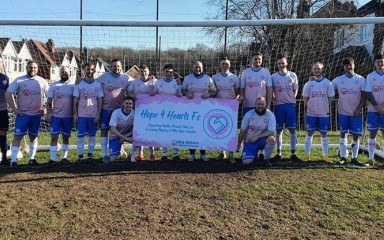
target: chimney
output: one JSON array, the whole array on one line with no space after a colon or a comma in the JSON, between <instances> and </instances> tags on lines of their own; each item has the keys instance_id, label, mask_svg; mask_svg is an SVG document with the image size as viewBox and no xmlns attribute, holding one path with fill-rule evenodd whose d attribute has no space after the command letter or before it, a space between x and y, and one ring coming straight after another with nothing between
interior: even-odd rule
<instances>
[{"instance_id":1,"label":"chimney","mask_svg":"<svg viewBox=\"0 0 384 240\"><path fill-rule=\"evenodd\" d=\"M48 51L49 52L56 52L56 49L55 44L53 39L48 39L48 42L46 44Z\"/></svg>"}]
</instances>

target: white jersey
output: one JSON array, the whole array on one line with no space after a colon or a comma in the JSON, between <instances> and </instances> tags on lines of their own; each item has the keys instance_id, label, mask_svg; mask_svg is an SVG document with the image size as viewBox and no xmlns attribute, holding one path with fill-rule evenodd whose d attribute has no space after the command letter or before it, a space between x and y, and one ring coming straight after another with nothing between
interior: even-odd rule
<instances>
[{"instance_id":1,"label":"white jersey","mask_svg":"<svg viewBox=\"0 0 384 240\"><path fill-rule=\"evenodd\" d=\"M212 78L215 84L217 89L217 93L216 97L218 98L235 99L236 97L236 91L240 86L240 81L239 77L229 72L228 74L224 74L221 72L218 73L212 76Z\"/></svg>"},{"instance_id":2,"label":"white jersey","mask_svg":"<svg viewBox=\"0 0 384 240\"><path fill-rule=\"evenodd\" d=\"M367 92L371 92L377 104L382 105L384 104L384 73L380 74L376 70L368 75L366 80L365 91ZM368 108L368 112L376 112L376 110L373 105L369 102Z\"/></svg>"},{"instance_id":3,"label":"white jersey","mask_svg":"<svg viewBox=\"0 0 384 240\"><path fill-rule=\"evenodd\" d=\"M135 94L149 94L149 92L153 89L154 85L157 80L158 79L148 79L144 81L144 80L140 78L136 78L138 79L133 80L128 87L128 92Z\"/></svg>"},{"instance_id":4,"label":"white jersey","mask_svg":"<svg viewBox=\"0 0 384 240\"><path fill-rule=\"evenodd\" d=\"M180 89L188 91L190 93L194 94L194 96L198 96L199 97L204 94L206 93L210 93L210 90L216 92L216 88L212 79L212 78L205 74L200 74L202 75L197 76L194 74L190 74L185 77L185 78Z\"/></svg>"},{"instance_id":5,"label":"white jersey","mask_svg":"<svg viewBox=\"0 0 384 240\"><path fill-rule=\"evenodd\" d=\"M283 74L279 72L274 73L271 77L272 81L274 97L274 104L277 105L289 103L291 103L295 104L296 102L295 91L298 90L298 81L297 76L294 72L288 71L287 73Z\"/></svg>"},{"instance_id":6,"label":"white jersey","mask_svg":"<svg viewBox=\"0 0 384 240\"><path fill-rule=\"evenodd\" d=\"M338 93L339 98L338 101L338 110L339 114L341 114L349 116L353 116L354 111L356 110L360 102L361 98L361 93L365 88L365 78L357 74L354 74L350 77L344 74L337 77L332 81L332 83L335 89Z\"/></svg>"},{"instance_id":7,"label":"white jersey","mask_svg":"<svg viewBox=\"0 0 384 240\"><path fill-rule=\"evenodd\" d=\"M267 91L267 87L272 87L272 83L271 76L269 70L262 68L256 70L251 67L246 69L242 73L240 81L240 88L245 89L244 96L244 107L254 107L257 98L262 97L266 98Z\"/></svg>"},{"instance_id":8,"label":"white jersey","mask_svg":"<svg viewBox=\"0 0 384 240\"><path fill-rule=\"evenodd\" d=\"M98 105L98 98L100 98L104 96L101 83L95 80L91 82L86 81L88 80L82 79L78 85L75 85L73 96L74 94L74 97L78 97L78 116L81 117L94 117L97 115Z\"/></svg>"},{"instance_id":9,"label":"white jersey","mask_svg":"<svg viewBox=\"0 0 384 240\"><path fill-rule=\"evenodd\" d=\"M104 93L103 104L102 108L108 110L112 110L116 109L120 107L124 96L124 91L128 88L129 84L133 79L128 75L124 73L117 75L112 72L108 72L103 74L95 80L99 81L102 84Z\"/></svg>"},{"instance_id":10,"label":"white jersey","mask_svg":"<svg viewBox=\"0 0 384 240\"><path fill-rule=\"evenodd\" d=\"M330 80L323 78L319 81L315 80L309 81L304 85L303 92L303 96L308 98L306 115L314 117L329 117L329 98L334 97L335 93L334 88Z\"/></svg>"},{"instance_id":11,"label":"white jersey","mask_svg":"<svg viewBox=\"0 0 384 240\"><path fill-rule=\"evenodd\" d=\"M260 116L257 114L255 110L248 111L244 116L241 123L241 130L242 130L246 131L245 142L250 142L250 138L251 138L262 133L266 131L273 131L273 133L276 129L276 121L275 116L271 111L267 109L265 114L264 114Z\"/></svg>"},{"instance_id":12,"label":"white jersey","mask_svg":"<svg viewBox=\"0 0 384 240\"><path fill-rule=\"evenodd\" d=\"M154 87L154 91L156 94L169 95L176 95L179 93L181 93L181 86L177 83L176 79L167 80L163 78L162 78L155 82Z\"/></svg>"},{"instance_id":13,"label":"white jersey","mask_svg":"<svg viewBox=\"0 0 384 240\"><path fill-rule=\"evenodd\" d=\"M73 115L73 94L75 86L75 84L71 83L68 81L64 82L61 80L54 82L49 88L47 95L47 97L52 99L53 101L52 112L52 116L59 117L72 117Z\"/></svg>"},{"instance_id":14,"label":"white jersey","mask_svg":"<svg viewBox=\"0 0 384 240\"><path fill-rule=\"evenodd\" d=\"M9 86L7 90L10 93L16 93L17 97L17 107L23 114L30 115L39 115L42 108L44 104L43 102L44 96L47 93L49 86L47 81L39 76L35 76L31 78L27 75L25 75L15 79Z\"/></svg>"},{"instance_id":15,"label":"white jersey","mask_svg":"<svg viewBox=\"0 0 384 240\"><path fill-rule=\"evenodd\" d=\"M123 112L122 108L120 108L113 111L109 124L111 127L115 127L118 132L125 136L130 137L131 137L133 132L133 128L134 116L135 114L133 108L127 115ZM117 135L115 135L111 130L109 134L109 140L119 138Z\"/></svg>"}]
</instances>

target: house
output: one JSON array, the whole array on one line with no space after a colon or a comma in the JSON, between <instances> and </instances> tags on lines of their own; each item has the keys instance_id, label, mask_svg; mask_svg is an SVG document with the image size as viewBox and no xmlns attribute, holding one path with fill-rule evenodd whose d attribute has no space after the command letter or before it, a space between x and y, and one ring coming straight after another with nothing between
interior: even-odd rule
<instances>
[{"instance_id":1,"label":"house","mask_svg":"<svg viewBox=\"0 0 384 240\"><path fill-rule=\"evenodd\" d=\"M17 58L17 53L15 48L10 38L0 38L0 54L3 61L4 72L11 78L11 80L15 78L17 76L14 72L15 64L15 62Z\"/></svg>"},{"instance_id":2,"label":"house","mask_svg":"<svg viewBox=\"0 0 384 240\"><path fill-rule=\"evenodd\" d=\"M60 69L63 65L69 67L70 71L70 81L75 82L77 77L77 73L79 69L78 61L76 60L76 56L73 52L59 51L56 48L54 40L50 39L45 43L34 39L26 40L27 45L29 49L33 60L37 61L39 68L39 75L44 78L50 83L60 79Z\"/></svg>"},{"instance_id":3,"label":"house","mask_svg":"<svg viewBox=\"0 0 384 240\"><path fill-rule=\"evenodd\" d=\"M17 57L15 61L15 69L14 67L15 73L19 76L21 76L26 74L26 71L27 63L32 60L32 57L25 42L26 41L12 41L16 51L17 55Z\"/></svg>"},{"instance_id":4,"label":"house","mask_svg":"<svg viewBox=\"0 0 384 240\"><path fill-rule=\"evenodd\" d=\"M380 24L354 24L352 25L344 26L336 30L334 34L335 43L334 44L334 52L335 54L351 46L363 46L371 57L377 53L383 53L384 35L384 26ZM361 17L384 17L384 0L371 0L357 10L356 16Z\"/></svg>"}]
</instances>

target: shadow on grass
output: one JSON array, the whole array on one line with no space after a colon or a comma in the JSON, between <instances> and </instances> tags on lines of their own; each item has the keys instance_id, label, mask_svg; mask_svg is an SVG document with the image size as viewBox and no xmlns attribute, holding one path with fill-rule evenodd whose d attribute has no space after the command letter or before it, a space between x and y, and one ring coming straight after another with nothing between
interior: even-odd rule
<instances>
[{"instance_id":1,"label":"shadow on grass","mask_svg":"<svg viewBox=\"0 0 384 240\"><path fill-rule=\"evenodd\" d=\"M293 162L286 160L272 162L273 166L268 168L264 167L261 161L257 161L245 167L238 158L236 164L231 164L224 161L211 160L208 162L203 162L198 160L193 162L188 162L184 160L183 162L175 162L171 161L163 162L138 161L137 163L132 163L126 160L122 160L111 163L107 165L98 160L90 164L78 164L58 165L52 168L46 164L41 164L37 166L20 165L16 168L11 168L4 166L0 166L0 177L6 175L20 173L40 174L45 174L40 177L33 178L30 174L24 178L16 179L0 179L0 183L25 182L52 179L78 178L87 177L109 175L146 174L163 174L167 173L176 174L181 174L185 173L192 174L205 174L224 173L245 172L249 171L251 173L258 170L272 170L276 169L281 170L308 169L373 169L382 170L383 166L375 167L360 167L349 164L345 165L340 165L332 163L326 163L322 161L298 162ZM70 175L63 175L57 174L55 177L54 173L72 174Z\"/></svg>"}]
</instances>

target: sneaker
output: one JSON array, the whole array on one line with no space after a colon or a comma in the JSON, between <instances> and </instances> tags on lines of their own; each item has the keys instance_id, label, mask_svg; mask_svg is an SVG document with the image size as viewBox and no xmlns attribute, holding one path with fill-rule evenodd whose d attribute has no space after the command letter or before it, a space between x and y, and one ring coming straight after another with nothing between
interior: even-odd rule
<instances>
[{"instance_id":1,"label":"sneaker","mask_svg":"<svg viewBox=\"0 0 384 240\"><path fill-rule=\"evenodd\" d=\"M150 153L149 160L150 161L156 161L156 159L155 155L151 154Z\"/></svg>"},{"instance_id":2,"label":"sneaker","mask_svg":"<svg viewBox=\"0 0 384 240\"><path fill-rule=\"evenodd\" d=\"M34 159L31 159L28 161L28 165L31 166L36 166L40 164Z\"/></svg>"},{"instance_id":3,"label":"sneaker","mask_svg":"<svg viewBox=\"0 0 384 240\"><path fill-rule=\"evenodd\" d=\"M258 156L258 160L261 161L265 160L264 159L264 154L262 153L261 152Z\"/></svg>"},{"instance_id":4,"label":"sneaker","mask_svg":"<svg viewBox=\"0 0 384 240\"><path fill-rule=\"evenodd\" d=\"M331 161L328 155L324 155L323 157L323 161L328 162L326 163L331 163Z\"/></svg>"},{"instance_id":5,"label":"sneaker","mask_svg":"<svg viewBox=\"0 0 384 240\"><path fill-rule=\"evenodd\" d=\"M63 164L70 164L71 162L66 158L62 158L64 159L61 159L60 163Z\"/></svg>"},{"instance_id":6,"label":"sneaker","mask_svg":"<svg viewBox=\"0 0 384 240\"><path fill-rule=\"evenodd\" d=\"M48 167L53 167L58 165L58 163L57 162L53 160L49 160L48 165L50 166Z\"/></svg>"},{"instance_id":7,"label":"sneaker","mask_svg":"<svg viewBox=\"0 0 384 240\"><path fill-rule=\"evenodd\" d=\"M179 156L174 156L173 159L173 161L177 162L181 162L182 161Z\"/></svg>"},{"instance_id":8,"label":"sneaker","mask_svg":"<svg viewBox=\"0 0 384 240\"><path fill-rule=\"evenodd\" d=\"M262 161L264 162L263 163L264 167L272 167L272 165L270 161L268 160L270 159L266 159Z\"/></svg>"},{"instance_id":9,"label":"sneaker","mask_svg":"<svg viewBox=\"0 0 384 240\"><path fill-rule=\"evenodd\" d=\"M194 154L190 154L189 158L188 159L189 162L193 162L195 159L195 155Z\"/></svg>"},{"instance_id":10,"label":"sneaker","mask_svg":"<svg viewBox=\"0 0 384 240\"><path fill-rule=\"evenodd\" d=\"M220 161L226 158L226 157L224 153L220 153L215 159L219 161Z\"/></svg>"},{"instance_id":11,"label":"sneaker","mask_svg":"<svg viewBox=\"0 0 384 240\"><path fill-rule=\"evenodd\" d=\"M139 153L136 157L137 161L138 159L139 161L144 159L144 155L142 152L140 155Z\"/></svg>"},{"instance_id":12,"label":"sneaker","mask_svg":"<svg viewBox=\"0 0 384 240\"><path fill-rule=\"evenodd\" d=\"M202 154L201 156L201 160L205 162L208 162L209 160L205 154Z\"/></svg>"},{"instance_id":13,"label":"sneaker","mask_svg":"<svg viewBox=\"0 0 384 240\"><path fill-rule=\"evenodd\" d=\"M168 160L167 156L162 156L160 160L160 162L166 162Z\"/></svg>"},{"instance_id":14,"label":"sneaker","mask_svg":"<svg viewBox=\"0 0 384 240\"><path fill-rule=\"evenodd\" d=\"M130 160L132 163L136 163L137 161L134 155L132 155L130 159Z\"/></svg>"},{"instance_id":15,"label":"sneaker","mask_svg":"<svg viewBox=\"0 0 384 240\"><path fill-rule=\"evenodd\" d=\"M109 157L108 156L104 156L103 159L103 163L106 164L110 163Z\"/></svg>"},{"instance_id":16,"label":"sneaker","mask_svg":"<svg viewBox=\"0 0 384 240\"><path fill-rule=\"evenodd\" d=\"M14 168L18 167L18 166L17 162L10 162L10 166L9 164L10 168Z\"/></svg>"},{"instance_id":17,"label":"sneaker","mask_svg":"<svg viewBox=\"0 0 384 240\"><path fill-rule=\"evenodd\" d=\"M10 161L6 158L4 159L0 162L0 165L9 165L10 163Z\"/></svg>"},{"instance_id":18,"label":"sneaker","mask_svg":"<svg viewBox=\"0 0 384 240\"><path fill-rule=\"evenodd\" d=\"M306 155L303 160L303 161L307 161L305 162L310 161L310 156L308 155Z\"/></svg>"},{"instance_id":19,"label":"sneaker","mask_svg":"<svg viewBox=\"0 0 384 240\"><path fill-rule=\"evenodd\" d=\"M340 165L345 165L346 163L346 158L342 157L339 162Z\"/></svg>"},{"instance_id":20,"label":"sneaker","mask_svg":"<svg viewBox=\"0 0 384 240\"><path fill-rule=\"evenodd\" d=\"M351 163L354 165L362 167L366 165L362 163L355 158L352 158Z\"/></svg>"},{"instance_id":21,"label":"sneaker","mask_svg":"<svg viewBox=\"0 0 384 240\"><path fill-rule=\"evenodd\" d=\"M229 155L228 162L232 164L236 163L236 161L233 155L233 153L230 153Z\"/></svg>"},{"instance_id":22,"label":"sneaker","mask_svg":"<svg viewBox=\"0 0 384 240\"><path fill-rule=\"evenodd\" d=\"M85 158L78 158L78 161L77 159L76 163L80 164L84 164L87 162L83 159Z\"/></svg>"},{"instance_id":23,"label":"sneaker","mask_svg":"<svg viewBox=\"0 0 384 240\"><path fill-rule=\"evenodd\" d=\"M298 162L302 160L299 158L299 156L298 158L296 154L292 154L290 158L290 160L294 162Z\"/></svg>"},{"instance_id":24,"label":"sneaker","mask_svg":"<svg viewBox=\"0 0 384 240\"><path fill-rule=\"evenodd\" d=\"M370 166L374 166L375 165L375 161L371 159L368 160L368 165Z\"/></svg>"},{"instance_id":25,"label":"sneaker","mask_svg":"<svg viewBox=\"0 0 384 240\"><path fill-rule=\"evenodd\" d=\"M281 155L277 154L270 160L275 161L280 161L281 159ZM260 160L260 156L259 154L259 158ZM263 159L265 158L261 159L261 160L265 160Z\"/></svg>"}]
</instances>

